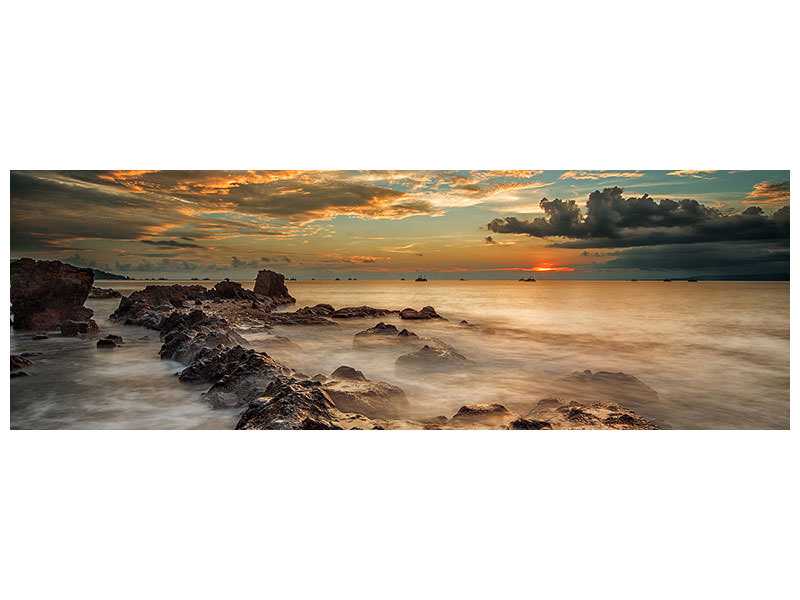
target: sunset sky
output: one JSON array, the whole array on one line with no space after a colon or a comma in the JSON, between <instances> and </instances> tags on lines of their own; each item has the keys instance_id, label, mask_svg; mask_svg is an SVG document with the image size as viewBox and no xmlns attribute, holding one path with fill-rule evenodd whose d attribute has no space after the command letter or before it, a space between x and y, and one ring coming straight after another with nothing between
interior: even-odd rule
<instances>
[{"instance_id":1,"label":"sunset sky","mask_svg":"<svg viewBox=\"0 0 800 600\"><path fill-rule=\"evenodd\" d=\"M497 279L534 275L538 278L612 279L775 274L789 275L789 171L524 171L11 171L11 258L55 259L139 278L253 278L259 268L270 268L298 278L392 278L420 274L433 278Z\"/></svg>"}]
</instances>

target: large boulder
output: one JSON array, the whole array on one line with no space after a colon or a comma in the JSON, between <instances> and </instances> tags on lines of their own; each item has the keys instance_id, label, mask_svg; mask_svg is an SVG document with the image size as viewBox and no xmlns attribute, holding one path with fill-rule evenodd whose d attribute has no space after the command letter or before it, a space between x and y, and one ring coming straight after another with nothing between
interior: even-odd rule
<instances>
[{"instance_id":1,"label":"large boulder","mask_svg":"<svg viewBox=\"0 0 800 600\"><path fill-rule=\"evenodd\" d=\"M94 280L93 270L76 267L56 261L38 261L28 258L24 258L11 263L10 273L11 287L11 309L14 316L13 328L25 330L50 330L59 328L64 321L70 318L70 312L76 307L82 307L88 296Z\"/></svg>"},{"instance_id":2,"label":"large boulder","mask_svg":"<svg viewBox=\"0 0 800 600\"><path fill-rule=\"evenodd\" d=\"M271 298L277 304L295 303L295 299L290 294L285 284L285 280L283 275L270 270L260 270L257 275L253 293Z\"/></svg>"},{"instance_id":3,"label":"large boulder","mask_svg":"<svg viewBox=\"0 0 800 600\"><path fill-rule=\"evenodd\" d=\"M160 329L165 318L165 313L175 307L183 307L185 302L191 302L204 299L207 291L202 285L193 285L187 286L175 284L173 285L150 285L143 289L132 293L128 296L122 298L116 311L111 315L111 319L123 320L125 324L142 326L158 330Z\"/></svg>"},{"instance_id":4,"label":"large boulder","mask_svg":"<svg viewBox=\"0 0 800 600\"><path fill-rule=\"evenodd\" d=\"M347 366L340 366L323 382L323 386L338 409L345 412L362 414L371 418L390 418L398 416L409 404L405 394L401 388L383 381L376 382L368 380L362 372Z\"/></svg>"},{"instance_id":5,"label":"large boulder","mask_svg":"<svg viewBox=\"0 0 800 600\"><path fill-rule=\"evenodd\" d=\"M213 289L208 295L212 295L218 298L229 299L254 300L256 297L254 293L248 290L245 290L240 283L227 279L216 284Z\"/></svg>"},{"instance_id":6,"label":"large boulder","mask_svg":"<svg viewBox=\"0 0 800 600\"><path fill-rule=\"evenodd\" d=\"M537 405L526 414L524 418L519 419L509 424L510 429L623 429L639 430L656 429L655 425L643 417L624 407L615 402L598 401L594 402L582 402L574 400L568 400L553 396L540 400Z\"/></svg>"}]
</instances>

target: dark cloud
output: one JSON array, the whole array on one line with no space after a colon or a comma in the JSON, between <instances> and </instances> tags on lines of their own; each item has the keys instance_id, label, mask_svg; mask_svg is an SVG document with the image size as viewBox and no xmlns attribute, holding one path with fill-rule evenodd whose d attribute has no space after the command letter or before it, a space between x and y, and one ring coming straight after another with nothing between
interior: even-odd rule
<instances>
[{"instance_id":1,"label":"dark cloud","mask_svg":"<svg viewBox=\"0 0 800 600\"><path fill-rule=\"evenodd\" d=\"M261 261L266 264L280 264L282 263L287 264L291 263L291 259L287 256L277 256L272 258L268 257L261 257Z\"/></svg>"},{"instance_id":2,"label":"dark cloud","mask_svg":"<svg viewBox=\"0 0 800 600\"><path fill-rule=\"evenodd\" d=\"M170 247L178 249L193 248L199 248L203 247L193 243L185 242L181 242L174 240L139 240L143 243L153 245L161 246Z\"/></svg>"},{"instance_id":3,"label":"dark cloud","mask_svg":"<svg viewBox=\"0 0 800 600\"><path fill-rule=\"evenodd\" d=\"M619 186L590 193L585 218L574 200L544 199L539 203L546 215L530 221L510 217L495 219L488 224L489 230L496 233L526 234L535 237L564 237L574 241L557 242L552 245L567 248L625 247L740 240L788 240L789 232L788 207L784 207L770 217L761 211L747 210L740 214L726 215L714 208L707 207L691 199L678 200L663 199L657 202L649 196L624 198Z\"/></svg>"}]
</instances>

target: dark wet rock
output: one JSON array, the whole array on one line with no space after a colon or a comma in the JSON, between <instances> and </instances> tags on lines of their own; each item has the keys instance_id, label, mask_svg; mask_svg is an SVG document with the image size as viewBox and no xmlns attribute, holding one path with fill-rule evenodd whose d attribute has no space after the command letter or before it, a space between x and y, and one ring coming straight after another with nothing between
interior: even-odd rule
<instances>
[{"instance_id":1,"label":"dark wet rock","mask_svg":"<svg viewBox=\"0 0 800 600\"><path fill-rule=\"evenodd\" d=\"M399 331L396 326L381 322L373 327L357 333L354 336L353 343L354 347L371 347L398 344L402 344L418 340L418 336L406 329Z\"/></svg>"},{"instance_id":2,"label":"dark wet rock","mask_svg":"<svg viewBox=\"0 0 800 600\"><path fill-rule=\"evenodd\" d=\"M323 374L317 374L308 379L312 381L319 382L323 382L327 380L327 376Z\"/></svg>"},{"instance_id":3,"label":"dark wet rock","mask_svg":"<svg viewBox=\"0 0 800 600\"><path fill-rule=\"evenodd\" d=\"M436 313L435 309L431 306L425 306L420 311L410 308L406 308L400 311L399 315L403 319L414 320L437 319L442 319L442 317Z\"/></svg>"},{"instance_id":4,"label":"dark wet rock","mask_svg":"<svg viewBox=\"0 0 800 600\"><path fill-rule=\"evenodd\" d=\"M15 371L10 373L10 377L12 378L21 377L25 377L30 376L30 374L24 371Z\"/></svg>"},{"instance_id":5,"label":"dark wet rock","mask_svg":"<svg viewBox=\"0 0 800 600\"><path fill-rule=\"evenodd\" d=\"M221 359L228 362L224 368L224 373L203 396L213 407L229 407L242 406L264 394L264 390L278 377L291 375L291 369L274 360L265 353L260 353L250 350L236 357L234 361L230 357L232 353L224 353L220 355ZM203 361L206 357L202 354L198 356L198 361Z\"/></svg>"},{"instance_id":6,"label":"dark wet rock","mask_svg":"<svg viewBox=\"0 0 800 600\"><path fill-rule=\"evenodd\" d=\"M118 335L110 334L106 335L104 339L110 340L115 342L117 345L121 345L125 343L122 337Z\"/></svg>"},{"instance_id":7,"label":"dark wet rock","mask_svg":"<svg viewBox=\"0 0 800 600\"><path fill-rule=\"evenodd\" d=\"M287 377L279 377L270 383L264 392L262 397L249 403L236 426L237 430L248 429L277 430L324 429L331 430L343 430L340 420L341 414L331 399L318 383L302 381Z\"/></svg>"},{"instance_id":8,"label":"dark wet rock","mask_svg":"<svg viewBox=\"0 0 800 600\"><path fill-rule=\"evenodd\" d=\"M270 270L262 270L258 272L254 288L254 293L272 299L275 305L294 303L295 299L290 295L285 283L285 279L283 275Z\"/></svg>"},{"instance_id":9,"label":"dark wet rock","mask_svg":"<svg viewBox=\"0 0 800 600\"><path fill-rule=\"evenodd\" d=\"M93 318L86 321L78 321L68 320L61 324L61 335L67 337L73 337L82 334L96 333L100 330Z\"/></svg>"},{"instance_id":10,"label":"dark wet rock","mask_svg":"<svg viewBox=\"0 0 800 600\"><path fill-rule=\"evenodd\" d=\"M222 331L213 329L209 330L198 327L197 329L184 329L171 332L164 337L164 342L159 352L161 358L167 360L173 360L187 364L195 360L202 350L220 347L227 348L247 344L247 340L231 329Z\"/></svg>"},{"instance_id":11,"label":"dark wet rock","mask_svg":"<svg viewBox=\"0 0 800 600\"><path fill-rule=\"evenodd\" d=\"M91 319L94 315L94 311L88 307L82 306L75 306L68 310L65 320L80 321L86 321Z\"/></svg>"},{"instance_id":12,"label":"dark wet rock","mask_svg":"<svg viewBox=\"0 0 800 600\"><path fill-rule=\"evenodd\" d=\"M310 309L305 308L292 312L276 312L269 314L265 320L274 325L336 325L338 324L321 315L311 311Z\"/></svg>"},{"instance_id":13,"label":"dark wet rock","mask_svg":"<svg viewBox=\"0 0 800 600\"><path fill-rule=\"evenodd\" d=\"M96 342L97 348L115 348L118 344L114 340L108 339L101 339Z\"/></svg>"},{"instance_id":14,"label":"dark wet rock","mask_svg":"<svg viewBox=\"0 0 800 600\"><path fill-rule=\"evenodd\" d=\"M330 316L335 312L335 308L329 304L318 304L312 307L304 307L296 311L296 313L301 314L308 314L318 316Z\"/></svg>"},{"instance_id":15,"label":"dark wet rock","mask_svg":"<svg viewBox=\"0 0 800 600\"><path fill-rule=\"evenodd\" d=\"M522 418L509 422L508 429L515 430L533 430L552 429L550 422L541 420Z\"/></svg>"},{"instance_id":16,"label":"dark wet rock","mask_svg":"<svg viewBox=\"0 0 800 600\"><path fill-rule=\"evenodd\" d=\"M197 285L186 286L175 284L173 285L149 285L143 290L138 291L122 298L118 307L110 318L117 320L123 320L125 324L142 326L156 330L160 329L165 317L164 312L170 312L177 306L182 306L185 301L192 301L204 298L207 291L203 286Z\"/></svg>"},{"instance_id":17,"label":"dark wet rock","mask_svg":"<svg viewBox=\"0 0 800 600\"><path fill-rule=\"evenodd\" d=\"M584 370L574 372L562 379L575 388L575 395L615 401L638 406L658 400L658 395L656 391L634 376L620 372L614 372Z\"/></svg>"},{"instance_id":18,"label":"dark wet rock","mask_svg":"<svg viewBox=\"0 0 800 600\"><path fill-rule=\"evenodd\" d=\"M70 318L70 312L76 307L82 307L88 296L94 280L93 270L79 268L56 261L37 261L26 257L11 263L10 271L12 312L14 316L13 328L24 330L49 330L56 329L66 320Z\"/></svg>"},{"instance_id":19,"label":"dark wet rock","mask_svg":"<svg viewBox=\"0 0 800 600\"><path fill-rule=\"evenodd\" d=\"M323 386L338 409L344 412L361 414L371 418L377 418L398 416L402 410L408 407L408 401L405 394L401 388L383 381L376 382L368 380L362 372L347 366L340 366L324 381Z\"/></svg>"},{"instance_id":20,"label":"dark wet rock","mask_svg":"<svg viewBox=\"0 0 800 600\"><path fill-rule=\"evenodd\" d=\"M227 279L216 284L215 285L212 292L217 298L228 299L232 299L255 300L255 293L244 289L240 283L231 281Z\"/></svg>"},{"instance_id":21,"label":"dark wet rock","mask_svg":"<svg viewBox=\"0 0 800 600\"><path fill-rule=\"evenodd\" d=\"M334 370L330 377L336 379L341 379L361 381L367 381L367 379L362 372L351 367L343 365Z\"/></svg>"},{"instance_id":22,"label":"dark wet rock","mask_svg":"<svg viewBox=\"0 0 800 600\"><path fill-rule=\"evenodd\" d=\"M339 309L333 312L330 317L335 319L356 318L379 317L395 312L387 309L382 309L365 306L360 306L356 307L347 307Z\"/></svg>"},{"instance_id":23,"label":"dark wet rock","mask_svg":"<svg viewBox=\"0 0 800 600\"><path fill-rule=\"evenodd\" d=\"M448 423L453 426L471 426L475 425L494 426L504 426L519 417L510 411L504 406L500 404L492 403L494 404L475 404L462 406Z\"/></svg>"},{"instance_id":24,"label":"dark wet rock","mask_svg":"<svg viewBox=\"0 0 800 600\"><path fill-rule=\"evenodd\" d=\"M429 343L413 352L398 357L395 363L396 368L409 371L436 372L445 372L454 369L460 369L472 367L476 364L445 344L444 347Z\"/></svg>"},{"instance_id":25,"label":"dark wet rock","mask_svg":"<svg viewBox=\"0 0 800 600\"><path fill-rule=\"evenodd\" d=\"M100 299L119 298L123 295L118 291L110 288L106 288L92 287L88 297L94 299Z\"/></svg>"},{"instance_id":26,"label":"dark wet rock","mask_svg":"<svg viewBox=\"0 0 800 600\"><path fill-rule=\"evenodd\" d=\"M229 325L227 321L215 315L210 315L199 309L195 309L186 314L178 311L174 311L163 319L160 327L161 335L164 336L173 331L192 329L196 331L203 331L207 332L216 329L228 329Z\"/></svg>"},{"instance_id":27,"label":"dark wet rock","mask_svg":"<svg viewBox=\"0 0 800 600\"><path fill-rule=\"evenodd\" d=\"M19 355L11 355L10 360L10 370L13 371L21 369L32 365L34 363L26 357Z\"/></svg>"},{"instance_id":28,"label":"dark wet rock","mask_svg":"<svg viewBox=\"0 0 800 600\"><path fill-rule=\"evenodd\" d=\"M31 339L34 340L39 340L48 339L48 335L43 333L40 333L33 335Z\"/></svg>"}]
</instances>

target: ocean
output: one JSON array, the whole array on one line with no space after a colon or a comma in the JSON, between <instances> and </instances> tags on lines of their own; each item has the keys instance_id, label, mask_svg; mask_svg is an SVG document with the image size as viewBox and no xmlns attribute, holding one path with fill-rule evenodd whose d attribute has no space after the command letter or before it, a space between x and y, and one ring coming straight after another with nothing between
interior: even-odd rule
<instances>
[{"instance_id":1,"label":"ocean","mask_svg":"<svg viewBox=\"0 0 800 600\"><path fill-rule=\"evenodd\" d=\"M337 307L366 305L394 309L432 305L447 321L402 321L396 314L380 319L340 320L338 326L277 326L273 333L290 338L296 345L276 347L267 331L244 333L253 347L310 376L347 365L363 371L368 378L397 384L406 391L415 417L452 416L462 404L499 403L523 412L542 398L564 391L564 377L577 370L607 371L631 374L656 391L659 397L623 404L666 429L787 429L789 425L789 282L779 282L477 281L300 281L286 282L298 304L281 307L284 311L325 302ZM174 375L184 367L176 362L158 360L159 332L119 324L108 319L120 299L90 300L85 304L93 309L102 334L122 334L127 344L112 350L98 350L92 340L57 337L33 341L30 333L11 332L11 353L36 352L28 376L11 379L11 427L27 429L232 429L238 418L239 410L213 409L200 398L209 385L186 385ZM393 364L401 349L354 349L352 335L381 321L444 340L476 364L475 370L441 376L397 373ZM96 281L97 287L111 287L125 294L148 285L175 283L213 285L214 281ZM251 290L253 281L240 282ZM476 327L459 325L463 319Z\"/></svg>"}]
</instances>

